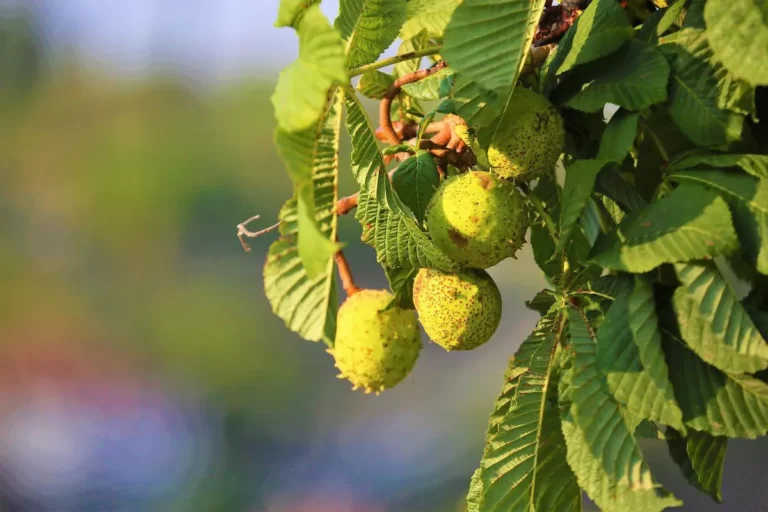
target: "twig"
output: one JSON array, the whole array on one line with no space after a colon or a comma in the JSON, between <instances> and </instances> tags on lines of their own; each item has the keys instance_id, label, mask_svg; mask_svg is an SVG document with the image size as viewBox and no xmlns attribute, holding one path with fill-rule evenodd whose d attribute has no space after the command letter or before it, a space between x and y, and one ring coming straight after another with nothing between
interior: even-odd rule
<instances>
[{"instance_id":1,"label":"twig","mask_svg":"<svg viewBox=\"0 0 768 512\"><path fill-rule=\"evenodd\" d=\"M441 45L436 45L417 50L392 57L356 68L351 69L349 73L350 78L391 65L399 63L404 61L427 56L437 54L441 51L442 47Z\"/></svg>"},{"instance_id":2,"label":"twig","mask_svg":"<svg viewBox=\"0 0 768 512\"><path fill-rule=\"evenodd\" d=\"M336 204L335 209L337 215L344 215L348 213L353 209L358 206L359 192L352 195L339 199Z\"/></svg>"},{"instance_id":3,"label":"twig","mask_svg":"<svg viewBox=\"0 0 768 512\"><path fill-rule=\"evenodd\" d=\"M246 252L250 252L251 249L244 239L244 237L255 238L270 232L276 229L281 225L282 221L280 221L273 225L256 232L251 231L246 228L247 224L260 218L260 215L256 215L237 225L237 236L243 248Z\"/></svg>"},{"instance_id":4,"label":"twig","mask_svg":"<svg viewBox=\"0 0 768 512\"><path fill-rule=\"evenodd\" d=\"M401 141L392 124L390 111L392 102L399 93L402 86L407 84L416 82L425 78L437 72L445 67L445 62L441 61L431 68L422 69L403 76L396 80L390 87L380 103L379 115L380 127L387 141L391 144L399 144Z\"/></svg>"},{"instance_id":5,"label":"twig","mask_svg":"<svg viewBox=\"0 0 768 512\"><path fill-rule=\"evenodd\" d=\"M350 297L359 291L361 289L356 285L347 261L342 251L340 250L335 253L334 257L342 284L342 286L347 296Z\"/></svg>"}]
</instances>

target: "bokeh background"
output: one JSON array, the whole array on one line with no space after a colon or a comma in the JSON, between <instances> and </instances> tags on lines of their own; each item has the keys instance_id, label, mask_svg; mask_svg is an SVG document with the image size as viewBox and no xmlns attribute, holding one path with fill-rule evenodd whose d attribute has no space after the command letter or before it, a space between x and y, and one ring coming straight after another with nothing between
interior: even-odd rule
<instances>
[{"instance_id":1,"label":"bokeh background","mask_svg":"<svg viewBox=\"0 0 768 512\"><path fill-rule=\"evenodd\" d=\"M507 260L490 271L501 289L506 312L494 340L471 353L450 355L427 341L415 370L405 382L377 398L356 393L338 379L324 346L300 340L272 315L262 290L261 269L271 236L255 240L246 254L235 237L237 223L257 213L268 226L292 188L271 143L274 121L269 100L278 72L296 56L297 42L293 30L272 28L278 0L0 0L0 510L4 512L74 511L461 512L468 480L480 457L487 419L509 358L538 318L522 304L546 284L526 248L519 261ZM725 507L685 489L661 442L644 444L660 479L686 499L686 510L768 510L766 443L732 442L726 471ZM347 252L358 283L371 288L387 285L372 249L359 242L360 230L351 215L340 221L340 237L351 245ZM341 193L354 190L347 158L342 158ZM333 18L338 3L326 0L322 9Z\"/></svg>"}]
</instances>

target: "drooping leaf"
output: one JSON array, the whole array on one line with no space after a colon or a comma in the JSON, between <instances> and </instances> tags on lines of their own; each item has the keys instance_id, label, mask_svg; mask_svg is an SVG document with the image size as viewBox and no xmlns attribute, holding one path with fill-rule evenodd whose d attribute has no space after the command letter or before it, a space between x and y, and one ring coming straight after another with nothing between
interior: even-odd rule
<instances>
[{"instance_id":1,"label":"drooping leaf","mask_svg":"<svg viewBox=\"0 0 768 512\"><path fill-rule=\"evenodd\" d=\"M551 233L541 216L532 206L529 210L531 214L531 244L535 260L537 264L552 283L559 283L563 270L563 261L559 258L555 258L555 250L558 242L557 231ZM553 223L559 223L562 190L552 175L540 179L538 184L530 193L541 202L543 211L548 214Z\"/></svg>"},{"instance_id":2,"label":"drooping leaf","mask_svg":"<svg viewBox=\"0 0 768 512\"><path fill-rule=\"evenodd\" d=\"M721 146L740 139L744 117L721 108L718 101L726 74L725 70L711 62L712 55L703 30L685 29L661 40L664 44L659 47L670 63L671 73L668 108L670 116L685 135L700 146Z\"/></svg>"},{"instance_id":3,"label":"drooping leaf","mask_svg":"<svg viewBox=\"0 0 768 512\"><path fill-rule=\"evenodd\" d=\"M667 328L663 329L664 348L670 368L674 368L670 375L676 397L682 411L684 420L691 428L717 436L722 436L753 439L766 434L768 430L768 384L751 377L729 375L706 363L687 347L677 334Z\"/></svg>"},{"instance_id":4,"label":"drooping leaf","mask_svg":"<svg viewBox=\"0 0 768 512\"><path fill-rule=\"evenodd\" d=\"M727 438L715 436L702 432L691 430L684 436L675 430L667 430L667 442L670 454L690 483L714 499L718 503L722 503L722 492L721 488L725 456L727 445Z\"/></svg>"},{"instance_id":5,"label":"drooping leaf","mask_svg":"<svg viewBox=\"0 0 768 512\"><path fill-rule=\"evenodd\" d=\"M690 28L703 29L705 28L704 15L703 13L706 0L691 0L685 3L687 4L686 10L686 14L683 25L683 28Z\"/></svg>"},{"instance_id":6,"label":"drooping leaf","mask_svg":"<svg viewBox=\"0 0 768 512\"><path fill-rule=\"evenodd\" d=\"M455 77L452 99L456 107L456 114L462 117L470 127L476 130L487 128L492 134L493 130L489 128L493 120L497 118L501 99L498 94L481 87L474 81L468 78L467 74L457 73Z\"/></svg>"},{"instance_id":7,"label":"drooping leaf","mask_svg":"<svg viewBox=\"0 0 768 512\"><path fill-rule=\"evenodd\" d=\"M446 27L454 11L459 4L461 0L410 0L407 2L406 19L400 31L400 37L405 40L411 38L424 30L431 37L441 38Z\"/></svg>"},{"instance_id":8,"label":"drooping leaf","mask_svg":"<svg viewBox=\"0 0 768 512\"><path fill-rule=\"evenodd\" d=\"M702 169L696 170L678 170L669 175L670 179L677 181L699 183L719 192L730 203L735 227L741 243L742 249L748 262L756 266L757 270L764 274L768 274L768 179L759 180L751 176L738 172Z\"/></svg>"},{"instance_id":9,"label":"drooping leaf","mask_svg":"<svg viewBox=\"0 0 768 512\"><path fill-rule=\"evenodd\" d=\"M429 152L419 149L414 156L402 162L392 177L392 185L401 201L411 209L419 223L424 222L426 208L434 193L440 185L439 175L433 158Z\"/></svg>"},{"instance_id":10,"label":"drooping leaf","mask_svg":"<svg viewBox=\"0 0 768 512\"><path fill-rule=\"evenodd\" d=\"M297 28L299 22L305 11L314 5L319 4L321 0L281 0L279 6L278 17L275 23L276 27L289 27Z\"/></svg>"},{"instance_id":11,"label":"drooping leaf","mask_svg":"<svg viewBox=\"0 0 768 512\"><path fill-rule=\"evenodd\" d=\"M621 224L596 245L594 261L606 268L638 273L647 272L663 263L683 262L710 257L720 254L732 254L738 247L738 241L731 220L727 204L717 194L702 187L685 183L665 197L625 217Z\"/></svg>"},{"instance_id":12,"label":"drooping leaf","mask_svg":"<svg viewBox=\"0 0 768 512\"><path fill-rule=\"evenodd\" d=\"M480 87L507 96L511 93L527 53L542 11L544 6L545 0L464 0L456 9L445 31L445 42L443 48L443 54L447 62L460 74L466 74Z\"/></svg>"},{"instance_id":13,"label":"drooping leaf","mask_svg":"<svg viewBox=\"0 0 768 512\"><path fill-rule=\"evenodd\" d=\"M750 174L758 178L768 179L768 155L750 154L716 154L703 152L684 156L673 160L670 166L671 169L688 169L700 166L712 168L719 168L738 167Z\"/></svg>"},{"instance_id":14,"label":"drooping leaf","mask_svg":"<svg viewBox=\"0 0 768 512\"><path fill-rule=\"evenodd\" d=\"M635 429L634 433L636 437L649 439L660 440L665 440L666 438L665 433L660 430L658 426L651 422L647 420L641 420Z\"/></svg>"},{"instance_id":15,"label":"drooping leaf","mask_svg":"<svg viewBox=\"0 0 768 512\"><path fill-rule=\"evenodd\" d=\"M585 84L582 88L567 100L566 104L570 107L587 112L601 111L608 102L632 110L641 110L667 99L667 84L670 70L666 59L655 47L633 40L611 55L586 67L580 72L575 72L571 78Z\"/></svg>"},{"instance_id":16,"label":"drooping leaf","mask_svg":"<svg viewBox=\"0 0 768 512\"><path fill-rule=\"evenodd\" d=\"M319 130L308 134L306 139L300 139L301 132L286 135L285 140L297 143L295 147L290 145L279 148L291 172L291 177L313 192L313 205L310 211L301 212L300 204L307 205L307 200L295 197L286 202L280 212L280 238L270 246L263 272L265 293L275 314L284 321L287 327L307 340L316 341L322 340L332 346L335 335L337 302L332 253L319 258L324 249L323 245L336 238L337 219L335 208L337 197L338 155L341 117L341 96L337 95L326 117L319 125ZM308 258L313 264L321 265L320 271L309 272L304 261ZM316 246L312 246L313 231L317 231L324 241ZM301 245L302 238L310 238L309 256L306 247Z\"/></svg>"},{"instance_id":17,"label":"drooping leaf","mask_svg":"<svg viewBox=\"0 0 768 512\"><path fill-rule=\"evenodd\" d=\"M413 298L413 288L414 278L419 270L411 267L401 267L396 269L388 268L384 269L394 297L392 303L393 307L408 309L414 309Z\"/></svg>"},{"instance_id":18,"label":"drooping leaf","mask_svg":"<svg viewBox=\"0 0 768 512\"><path fill-rule=\"evenodd\" d=\"M624 174L617 169L609 166L599 173L595 187L596 191L609 197L614 201L626 212L630 212L644 207L647 203Z\"/></svg>"},{"instance_id":19,"label":"drooping leaf","mask_svg":"<svg viewBox=\"0 0 768 512\"><path fill-rule=\"evenodd\" d=\"M571 403L563 418L562 426L567 448L567 459L577 478L579 485L604 512L624 512L629 510L660 511L682 503L655 482L634 437L620 411L619 406L610 394L608 384L598 365L597 345L579 311L570 307L568 313L571 342L575 355L568 393Z\"/></svg>"},{"instance_id":20,"label":"drooping leaf","mask_svg":"<svg viewBox=\"0 0 768 512\"><path fill-rule=\"evenodd\" d=\"M406 0L340 0L339 15L335 23L335 28L339 31L346 42L347 64L349 68L359 67L373 62L390 46L397 36L406 17Z\"/></svg>"},{"instance_id":21,"label":"drooping leaf","mask_svg":"<svg viewBox=\"0 0 768 512\"><path fill-rule=\"evenodd\" d=\"M397 196L389 180L367 117L355 96L349 92L346 96L347 119L346 124L352 143L351 163L353 173L360 187L358 206L355 217L359 220L363 228L362 240L376 249L378 261L388 267L393 268L402 267L433 268L449 272L457 270L459 266L440 250L420 227L414 214Z\"/></svg>"},{"instance_id":22,"label":"drooping leaf","mask_svg":"<svg viewBox=\"0 0 768 512\"><path fill-rule=\"evenodd\" d=\"M556 251L560 251L567 246L574 228L592 192L597 175L610 162L605 160L577 160L567 167L563 189L560 222L560 233Z\"/></svg>"},{"instance_id":23,"label":"drooping leaf","mask_svg":"<svg viewBox=\"0 0 768 512\"><path fill-rule=\"evenodd\" d=\"M765 57L768 53L768 22L764 0L708 0L704 5L704 17L707 37L716 59L735 75L754 85L768 85L768 66L766 66Z\"/></svg>"},{"instance_id":24,"label":"drooping leaf","mask_svg":"<svg viewBox=\"0 0 768 512\"><path fill-rule=\"evenodd\" d=\"M405 84L401 89L416 99L427 101L432 101L446 97L451 91L453 84L455 71L449 68L445 68L420 81L410 84Z\"/></svg>"},{"instance_id":25,"label":"drooping leaf","mask_svg":"<svg viewBox=\"0 0 768 512\"><path fill-rule=\"evenodd\" d=\"M578 511L581 506L580 492L573 474L568 466L557 406L548 399L554 395L553 382L557 368L555 346L562 333L562 323L558 314L554 312L541 318L535 330L521 346L511 363L505 378L504 387L492 414L483 455L473 498L477 504L479 512L534 511L539 510Z\"/></svg>"},{"instance_id":26,"label":"drooping leaf","mask_svg":"<svg viewBox=\"0 0 768 512\"><path fill-rule=\"evenodd\" d=\"M392 84L394 83L394 78L390 75L377 70L376 70L365 73L361 76L356 88L360 93L369 98L379 100L383 98Z\"/></svg>"},{"instance_id":27,"label":"drooping leaf","mask_svg":"<svg viewBox=\"0 0 768 512\"><path fill-rule=\"evenodd\" d=\"M646 419L684 430L681 411L675 401L662 348L651 285L637 275L633 291L620 293L608 310L604 322L597 331L597 359L601 371L606 377L611 393L618 403L626 407L628 412L639 420Z\"/></svg>"},{"instance_id":28,"label":"drooping leaf","mask_svg":"<svg viewBox=\"0 0 768 512\"><path fill-rule=\"evenodd\" d=\"M294 184L294 192L297 203L297 218L299 234L297 243L299 256L305 270L310 278L318 276L327 269L328 261L338 249L338 245L326 236L317 220L317 211L323 211L331 218L330 222L335 222L335 192L329 193L328 189L336 187L333 181L318 183L313 177L327 172L334 178L338 172L338 156L341 116L340 96L338 92L333 95L327 115L316 126L299 132L287 132L277 127L275 134L275 141L278 152Z\"/></svg>"},{"instance_id":29,"label":"drooping leaf","mask_svg":"<svg viewBox=\"0 0 768 512\"><path fill-rule=\"evenodd\" d=\"M743 373L751 373L768 368L768 346L749 316L725 280L711 264L676 264L676 274L683 285L676 290L673 301L681 335L691 349L706 362L725 372L738 374Z\"/></svg>"},{"instance_id":30,"label":"drooping leaf","mask_svg":"<svg viewBox=\"0 0 768 512\"><path fill-rule=\"evenodd\" d=\"M331 26L316 4L305 10L298 26L299 44L299 58L280 73L275 92L271 98L279 128L284 131L291 132L304 130L314 125L322 115L328 99L329 92L334 85L345 83L347 79L343 43L338 33Z\"/></svg>"},{"instance_id":31,"label":"drooping leaf","mask_svg":"<svg viewBox=\"0 0 768 512\"><path fill-rule=\"evenodd\" d=\"M723 109L747 116L748 115L757 121L756 88L748 83L735 77L732 73L728 73L723 78L718 99L718 106Z\"/></svg>"},{"instance_id":32,"label":"drooping leaf","mask_svg":"<svg viewBox=\"0 0 768 512\"><path fill-rule=\"evenodd\" d=\"M608 160L621 163L627 155L634 142L637 132L638 123L640 115L637 113L631 113L624 109L617 111L608 123L602 136L598 153L597 159Z\"/></svg>"},{"instance_id":33,"label":"drooping leaf","mask_svg":"<svg viewBox=\"0 0 768 512\"><path fill-rule=\"evenodd\" d=\"M542 290L535 295L532 299L525 302L526 307L532 310L539 312L542 316L546 314L555 303L556 300L554 294L551 290Z\"/></svg>"}]
</instances>

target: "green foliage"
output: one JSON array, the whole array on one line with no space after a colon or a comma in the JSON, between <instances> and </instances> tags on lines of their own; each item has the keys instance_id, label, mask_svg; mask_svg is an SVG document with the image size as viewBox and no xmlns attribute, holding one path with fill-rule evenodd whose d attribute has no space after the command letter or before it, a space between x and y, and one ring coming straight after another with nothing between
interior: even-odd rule
<instances>
[{"instance_id":1,"label":"green foliage","mask_svg":"<svg viewBox=\"0 0 768 512\"><path fill-rule=\"evenodd\" d=\"M704 19L707 29L707 35L716 60L721 63L736 76L754 85L768 85L768 69L765 65L764 57L768 52L768 20L765 13L765 2L758 0L710 0L704 4Z\"/></svg>"},{"instance_id":2,"label":"green foliage","mask_svg":"<svg viewBox=\"0 0 768 512\"><path fill-rule=\"evenodd\" d=\"M712 497L718 503L722 503L722 496L721 487L727 443L727 438L712 436L706 433L691 430L684 436L672 428L667 433L667 441L670 454L691 484Z\"/></svg>"},{"instance_id":3,"label":"green foliage","mask_svg":"<svg viewBox=\"0 0 768 512\"><path fill-rule=\"evenodd\" d=\"M326 105L329 91L333 85L346 82L347 78L343 45L340 36L330 25L325 17L316 5L307 9L300 18L297 29L299 40L299 58L281 73L272 99L278 124L283 131L292 132L307 129L314 125L321 116Z\"/></svg>"},{"instance_id":4,"label":"green foliage","mask_svg":"<svg viewBox=\"0 0 768 512\"><path fill-rule=\"evenodd\" d=\"M405 19L406 11L406 0L341 0L340 5L340 14L335 23L336 28L346 42L347 64L349 68L359 67L374 61L387 49L397 36Z\"/></svg>"},{"instance_id":5,"label":"green foliage","mask_svg":"<svg viewBox=\"0 0 768 512\"><path fill-rule=\"evenodd\" d=\"M335 32L314 7L285 0L280 14L284 24L298 27L300 58L277 87L278 147L296 191L281 213L281 238L273 244L265 271L265 289L277 314L302 336L332 343L337 300L332 277L336 217L334 212L340 95L344 97L347 130L351 143L351 170L359 189L355 217L362 226L362 241L374 248L394 294L387 308L413 308L414 278L422 267L454 273L467 272L432 239L467 248L469 241L447 221L439 228L425 221L426 206L444 179L473 170L495 171L489 164L491 144L519 108L518 122L532 112L510 102L516 87L537 91L551 102L564 122L564 148L544 147L560 159L529 182L474 171L479 191L502 187L526 199L512 210L531 226L528 238L534 258L551 286L525 304L542 317L512 359L490 420L479 468L469 479L468 510L476 512L534 510L581 510L582 491L604 511L659 511L681 504L654 479L637 439L666 440L672 457L691 484L719 501L727 438L756 438L768 434L768 353L764 283L768 272L768 156L758 134L755 87L766 83L765 23L754 0L722 1L679 1L658 10L648 2L633 2L625 9L616 0L592 0L583 12L544 12L544 0L343 1ZM404 136L395 141L385 122L382 148L355 92L381 101L384 116L396 110ZM455 215L488 240L496 240L485 205L454 202L440 209L441 215ZM542 63L542 44L565 14L576 19ZM426 70L412 53L426 48L432 63L445 56L441 70ZM462 261L473 261L513 242L506 235ZM751 290L745 300L732 289L728 279L735 272ZM399 33L398 56L371 64ZM348 86L348 68L364 66L356 91ZM472 303L476 298L453 294L452 304ZM532 114L528 127L535 131L544 120ZM607 122L602 114L607 105L619 108ZM517 145L518 157L541 149Z\"/></svg>"}]
</instances>

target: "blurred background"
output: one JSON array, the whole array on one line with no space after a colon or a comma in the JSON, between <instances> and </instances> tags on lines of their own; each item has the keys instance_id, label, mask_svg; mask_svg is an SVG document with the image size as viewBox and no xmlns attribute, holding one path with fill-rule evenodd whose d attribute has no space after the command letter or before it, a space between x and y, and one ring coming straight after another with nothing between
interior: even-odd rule
<instances>
[{"instance_id":1,"label":"blurred background","mask_svg":"<svg viewBox=\"0 0 768 512\"><path fill-rule=\"evenodd\" d=\"M487 419L509 358L538 318L522 304L546 284L527 249L519 261L507 260L490 271L501 288L506 314L491 343L467 354L449 354L427 342L415 370L405 382L377 398L354 392L337 378L324 346L300 340L272 315L262 289L261 270L271 236L252 241L253 252L244 252L235 235L238 222L258 213L266 227L292 189L270 140L274 126L270 97L279 70L294 60L298 45L293 30L273 28L278 0L0 0L0 512L194 511L307 512L461 512L469 478L480 457ZM729 450L723 508L688 490L661 442L645 445L660 478L686 500L686 510L767 510L766 443L733 442ZM351 244L347 254L360 286L387 286L372 249L360 243L358 223L350 216L341 220L340 237ZM342 158L341 193L354 190L347 158ZM335 17L338 2L324 1L322 10Z\"/></svg>"}]
</instances>

